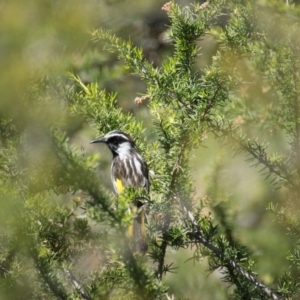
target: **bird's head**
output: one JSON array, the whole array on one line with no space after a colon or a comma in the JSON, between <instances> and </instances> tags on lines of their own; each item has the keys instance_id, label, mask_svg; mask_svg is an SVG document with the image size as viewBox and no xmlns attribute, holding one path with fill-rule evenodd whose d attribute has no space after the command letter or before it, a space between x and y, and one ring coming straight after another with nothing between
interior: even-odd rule
<instances>
[{"instance_id":1,"label":"bird's head","mask_svg":"<svg viewBox=\"0 0 300 300\"><path fill-rule=\"evenodd\" d=\"M104 136L91 141L91 143L105 143L109 147L115 157L117 155L124 156L128 155L131 153L132 149L135 149L135 144L132 138L127 134L121 131L117 130L113 130Z\"/></svg>"}]
</instances>

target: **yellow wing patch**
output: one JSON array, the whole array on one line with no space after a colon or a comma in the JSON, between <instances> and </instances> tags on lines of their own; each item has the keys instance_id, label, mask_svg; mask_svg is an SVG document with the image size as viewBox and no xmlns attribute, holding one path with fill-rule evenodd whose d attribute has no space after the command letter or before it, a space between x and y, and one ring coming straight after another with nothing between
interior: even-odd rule
<instances>
[{"instance_id":1,"label":"yellow wing patch","mask_svg":"<svg viewBox=\"0 0 300 300\"><path fill-rule=\"evenodd\" d=\"M119 194L123 193L123 192L125 188L125 187L120 179L116 178L115 181L116 187Z\"/></svg>"}]
</instances>

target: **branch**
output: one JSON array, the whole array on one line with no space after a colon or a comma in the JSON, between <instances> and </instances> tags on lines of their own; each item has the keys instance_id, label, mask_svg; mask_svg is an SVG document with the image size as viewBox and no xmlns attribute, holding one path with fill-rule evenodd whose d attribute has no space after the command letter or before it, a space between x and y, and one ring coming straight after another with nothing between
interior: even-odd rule
<instances>
[{"instance_id":1,"label":"branch","mask_svg":"<svg viewBox=\"0 0 300 300\"><path fill-rule=\"evenodd\" d=\"M56 298L58 299L65 300L69 298L67 293L62 284L58 281L56 277L53 273L53 271L48 263L45 259L41 259L38 254L36 249L32 249L31 252L31 256L33 260L38 273L42 278L42 279Z\"/></svg>"},{"instance_id":2,"label":"branch","mask_svg":"<svg viewBox=\"0 0 300 300\"><path fill-rule=\"evenodd\" d=\"M286 165L274 162L274 163L270 161L267 157L267 153L266 153L265 149L259 149L260 153L256 152L258 148L253 148L250 143L245 142L242 137L237 134L230 128L221 128L217 125L211 122L210 125L213 129L213 133L218 137L228 137L237 145L238 145L241 150L248 152L251 156L268 169L269 173L275 175L275 176L284 180L294 189L296 190L300 187L297 181L295 181L291 173L288 169ZM255 146L260 146L257 142ZM218 134L221 133L221 135Z\"/></svg>"},{"instance_id":3,"label":"branch","mask_svg":"<svg viewBox=\"0 0 300 300\"><path fill-rule=\"evenodd\" d=\"M169 187L169 191L166 197L168 201L177 197L174 197L174 191L176 190L176 186L177 178L179 177L182 170L180 167L184 158L184 151L188 143L188 139L181 139L184 141L180 149L179 150L178 156L175 161L173 165L171 174L172 178ZM160 246L161 251L160 255L161 254L160 258L158 262L157 275L158 280L161 282L164 271L164 260L168 244L163 238L163 240ZM171 217L169 212L166 216L166 221L165 221L163 229L162 228L163 233L167 231L169 228L171 221ZM164 129L161 127L163 131L164 133Z\"/></svg>"},{"instance_id":4,"label":"branch","mask_svg":"<svg viewBox=\"0 0 300 300\"><path fill-rule=\"evenodd\" d=\"M207 240L201 233L201 231L197 222L193 214L183 205L179 199L178 198L178 202L184 212L188 217L192 223L193 227L193 231L189 232L188 231L188 235L196 240L202 244L207 248L212 251L215 255L221 258L223 257L223 253L216 247ZM270 289L257 280L255 277L245 270L237 263L233 260L228 258L227 263L234 268L238 272L247 279L257 288L258 288L263 291L263 292L274 300L278 300L283 299L278 296Z\"/></svg>"},{"instance_id":5,"label":"branch","mask_svg":"<svg viewBox=\"0 0 300 300\"><path fill-rule=\"evenodd\" d=\"M2 265L4 264L0 264L0 272L1 270L3 274L9 274L9 271ZM2 277L2 274L1 275Z\"/></svg>"},{"instance_id":6,"label":"branch","mask_svg":"<svg viewBox=\"0 0 300 300\"><path fill-rule=\"evenodd\" d=\"M215 103L216 98L218 93L221 88L221 83L219 82L217 82L217 87L213 95L209 100L202 114L201 115L201 120L204 120L206 116L210 111L214 105Z\"/></svg>"},{"instance_id":7,"label":"branch","mask_svg":"<svg viewBox=\"0 0 300 300\"><path fill-rule=\"evenodd\" d=\"M79 294L81 295L82 299L89 300L91 300L92 299L85 289L84 288L82 284L74 277L68 269L63 269L64 272L66 276L71 283L72 285Z\"/></svg>"},{"instance_id":8,"label":"branch","mask_svg":"<svg viewBox=\"0 0 300 300\"><path fill-rule=\"evenodd\" d=\"M164 240L163 240L161 245L160 246L161 252L161 256L158 262L157 278L160 282L162 279L162 278L164 271L164 260L166 252L167 245L168 245L166 241Z\"/></svg>"}]
</instances>

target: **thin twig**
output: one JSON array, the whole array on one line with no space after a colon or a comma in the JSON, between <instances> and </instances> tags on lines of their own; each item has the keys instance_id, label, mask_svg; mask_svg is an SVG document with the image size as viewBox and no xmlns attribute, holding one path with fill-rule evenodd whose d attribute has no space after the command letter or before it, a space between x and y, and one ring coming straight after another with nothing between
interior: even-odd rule
<instances>
[{"instance_id":1,"label":"thin twig","mask_svg":"<svg viewBox=\"0 0 300 300\"><path fill-rule=\"evenodd\" d=\"M181 139L184 141L182 146L179 151L178 156L178 157L174 163L171 174L172 178L172 179L169 186L169 191L166 197L169 200L176 198L175 196L174 198L174 192L176 189L176 181L178 177L180 174L181 170L180 166L184 157L184 151L187 145L188 141L188 140ZM163 238L163 240L159 248L161 249L160 257L158 261L157 276L157 280L161 281L163 276L164 270L164 266L166 250L168 245L168 244ZM166 217L163 229L162 228L163 233L167 231L169 228L171 221L171 217L169 213L166 216Z\"/></svg>"},{"instance_id":2,"label":"thin twig","mask_svg":"<svg viewBox=\"0 0 300 300\"><path fill-rule=\"evenodd\" d=\"M51 270L50 271L50 266L40 259L36 249L32 249L34 250L31 250L31 256L34 261L36 270L37 270L42 279L46 284L57 299L65 300L68 299L68 294L61 283L57 281L56 275L55 277L54 274L50 274Z\"/></svg>"},{"instance_id":3,"label":"thin twig","mask_svg":"<svg viewBox=\"0 0 300 300\"><path fill-rule=\"evenodd\" d=\"M220 89L221 89L221 85L218 81L217 83L217 87L212 97L211 98L208 102L201 116L201 120L204 120L206 116L210 111L213 106L214 106L215 100Z\"/></svg>"},{"instance_id":4,"label":"thin twig","mask_svg":"<svg viewBox=\"0 0 300 300\"><path fill-rule=\"evenodd\" d=\"M71 283L72 285L81 296L83 300L84 299L86 300L90 300L92 299L85 289L84 288L82 284L74 277L68 269L63 269L64 272L67 278Z\"/></svg>"},{"instance_id":5,"label":"thin twig","mask_svg":"<svg viewBox=\"0 0 300 300\"><path fill-rule=\"evenodd\" d=\"M292 174L289 171L286 165L282 163L273 163L268 160L267 155L264 150L265 156L262 156L256 153L254 149L247 143L244 142L242 137L236 135L231 131L227 129L219 128L214 124L210 122L210 124L213 129L213 133L218 137L222 137L227 136L243 150L247 152L255 159L269 170L269 172L286 181L294 189L298 189L299 185L294 179ZM221 131L221 135L217 134Z\"/></svg>"},{"instance_id":6,"label":"thin twig","mask_svg":"<svg viewBox=\"0 0 300 300\"><path fill-rule=\"evenodd\" d=\"M157 278L160 282L162 279L164 268L164 258L166 253L167 243L167 242L163 240L161 246L160 244L161 254L159 261L158 262Z\"/></svg>"}]
</instances>

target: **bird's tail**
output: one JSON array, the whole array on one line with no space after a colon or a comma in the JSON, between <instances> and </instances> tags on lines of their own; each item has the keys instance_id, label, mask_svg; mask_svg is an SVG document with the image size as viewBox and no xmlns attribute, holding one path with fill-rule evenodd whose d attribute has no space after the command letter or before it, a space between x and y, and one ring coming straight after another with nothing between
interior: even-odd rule
<instances>
[{"instance_id":1,"label":"bird's tail","mask_svg":"<svg viewBox=\"0 0 300 300\"><path fill-rule=\"evenodd\" d=\"M133 220L133 223L129 226L128 231L128 236L131 241L132 247L133 252L136 252L141 254L145 254L147 251L148 246L147 242L146 227L146 212L145 205L143 205L139 207L139 203L138 205L134 207L136 216Z\"/></svg>"}]
</instances>

